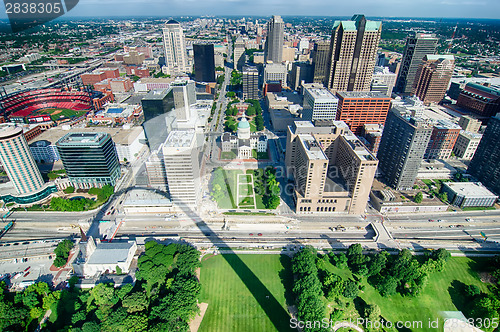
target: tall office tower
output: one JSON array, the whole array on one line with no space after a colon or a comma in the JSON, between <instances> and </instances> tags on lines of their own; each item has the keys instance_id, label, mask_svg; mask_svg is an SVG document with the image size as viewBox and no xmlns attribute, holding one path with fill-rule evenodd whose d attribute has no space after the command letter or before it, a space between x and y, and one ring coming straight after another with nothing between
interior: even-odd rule
<instances>
[{"instance_id":1,"label":"tall office tower","mask_svg":"<svg viewBox=\"0 0 500 332\"><path fill-rule=\"evenodd\" d=\"M236 40L234 44L234 48L233 52L234 58L234 65L236 69L241 71L244 65L246 60L245 51L245 43L240 35Z\"/></svg>"},{"instance_id":2,"label":"tall office tower","mask_svg":"<svg viewBox=\"0 0 500 332\"><path fill-rule=\"evenodd\" d=\"M16 189L19 194L25 194L38 191L45 184L24 136L22 127L9 123L0 124L0 159L5 170L9 178L13 183Z\"/></svg>"},{"instance_id":3,"label":"tall office tower","mask_svg":"<svg viewBox=\"0 0 500 332\"><path fill-rule=\"evenodd\" d=\"M306 62L294 62L292 65L292 69L289 76L290 86L293 90L298 90L302 83L312 83L313 75L312 65Z\"/></svg>"},{"instance_id":4,"label":"tall office tower","mask_svg":"<svg viewBox=\"0 0 500 332\"><path fill-rule=\"evenodd\" d=\"M176 117L177 121L189 121L191 118L191 112L190 105L196 104L196 96L195 83L192 81L181 81L172 83L172 87L174 103Z\"/></svg>"},{"instance_id":5,"label":"tall office tower","mask_svg":"<svg viewBox=\"0 0 500 332\"><path fill-rule=\"evenodd\" d=\"M313 53L313 68L314 66L313 81L315 83L324 83L326 75L327 72L328 58L330 47L330 41L320 41L315 43Z\"/></svg>"},{"instance_id":6,"label":"tall office tower","mask_svg":"<svg viewBox=\"0 0 500 332\"><path fill-rule=\"evenodd\" d=\"M469 116L461 116L458 122L458 125L465 131L466 131L474 133L480 132L479 131L481 127L481 122Z\"/></svg>"},{"instance_id":7,"label":"tall office tower","mask_svg":"<svg viewBox=\"0 0 500 332\"><path fill-rule=\"evenodd\" d=\"M169 20L163 29L163 39L165 54L165 60L168 71L171 75L174 75L185 72L189 72L185 41L182 27L181 27L180 23L174 20Z\"/></svg>"},{"instance_id":8,"label":"tall office tower","mask_svg":"<svg viewBox=\"0 0 500 332\"><path fill-rule=\"evenodd\" d=\"M195 80L199 82L215 82L215 69L214 44L202 44L204 45L197 44L193 44L194 58L194 62Z\"/></svg>"},{"instance_id":9,"label":"tall office tower","mask_svg":"<svg viewBox=\"0 0 500 332\"><path fill-rule=\"evenodd\" d=\"M75 188L82 188L101 187L104 185L109 185L114 186L120 175L120 169L118 157L114 142L109 134L99 132L85 133L79 132L67 134L57 141L56 145L63 164L69 179Z\"/></svg>"},{"instance_id":10,"label":"tall office tower","mask_svg":"<svg viewBox=\"0 0 500 332\"><path fill-rule=\"evenodd\" d=\"M422 100L424 104L439 103L444 97L453 73L454 67L454 55L425 55L422 63L417 72L414 84L413 93Z\"/></svg>"},{"instance_id":11,"label":"tall office tower","mask_svg":"<svg viewBox=\"0 0 500 332\"><path fill-rule=\"evenodd\" d=\"M406 44L400 69L395 88L397 92L405 94L411 94L416 77L417 71L420 65L422 64L424 56L428 54L435 54L438 40L434 34L412 33L412 35L408 36L406 40Z\"/></svg>"},{"instance_id":12,"label":"tall office tower","mask_svg":"<svg viewBox=\"0 0 500 332\"><path fill-rule=\"evenodd\" d=\"M323 86L317 83L303 84L304 98L302 119L311 121L318 120L335 120L338 106L338 98L333 95L330 91Z\"/></svg>"},{"instance_id":13,"label":"tall office tower","mask_svg":"<svg viewBox=\"0 0 500 332\"><path fill-rule=\"evenodd\" d=\"M283 60L283 54L284 32L284 22L281 17L274 15L267 24L267 35L265 45L265 61L271 61L275 63L281 63Z\"/></svg>"},{"instance_id":14,"label":"tall office tower","mask_svg":"<svg viewBox=\"0 0 500 332\"><path fill-rule=\"evenodd\" d=\"M388 111L391 106L391 98L386 95L379 92L337 92L337 97L339 98L339 102L337 112L337 120L346 122L349 127L356 135L361 135L364 124L384 124Z\"/></svg>"},{"instance_id":15,"label":"tall office tower","mask_svg":"<svg viewBox=\"0 0 500 332\"><path fill-rule=\"evenodd\" d=\"M194 131L185 131L173 130L169 135L162 148L166 175L170 194L173 203L179 206L187 206L192 209L197 209L197 205L199 201L201 192L200 167L198 156L199 152L196 146L196 136Z\"/></svg>"},{"instance_id":16,"label":"tall office tower","mask_svg":"<svg viewBox=\"0 0 500 332\"><path fill-rule=\"evenodd\" d=\"M250 99L259 100L259 90L258 86L259 78L259 74L258 69L254 66L247 66L243 68L243 78L242 76L243 84L243 99Z\"/></svg>"},{"instance_id":17,"label":"tall office tower","mask_svg":"<svg viewBox=\"0 0 500 332\"><path fill-rule=\"evenodd\" d=\"M165 192L168 192L168 186L166 177L164 160L162 148L163 145L160 145L159 149L155 151L152 151L145 164L148 180L148 184L153 188L158 189Z\"/></svg>"},{"instance_id":18,"label":"tall office tower","mask_svg":"<svg viewBox=\"0 0 500 332\"><path fill-rule=\"evenodd\" d=\"M430 140L425 153L424 156L425 159L450 159L452 151L461 130L460 126L447 120L438 120L438 123L434 125Z\"/></svg>"},{"instance_id":19,"label":"tall office tower","mask_svg":"<svg viewBox=\"0 0 500 332\"><path fill-rule=\"evenodd\" d=\"M314 123L307 121L295 121L293 126L288 126L287 134L286 153L285 157L288 177L294 179L295 188L293 196L296 204L296 213L342 212L352 214L360 214L364 213L378 163L377 160L348 128L345 123L340 121L322 120Z\"/></svg>"},{"instance_id":20,"label":"tall office tower","mask_svg":"<svg viewBox=\"0 0 500 332\"><path fill-rule=\"evenodd\" d=\"M330 45L329 56L325 81L325 86L333 91L370 91L370 85L375 65L377 51L382 29L382 25L380 21L367 21L363 15L354 15L350 21L335 21L333 28Z\"/></svg>"},{"instance_id":21,"label":"tall office tower","mask_svg":"<svg viewBox=\"0 0 500 332\"><path fill-rule=\"evenodd\" d=\"M385 94L390 97L391 97L394 86L396 82L396 74L389 71L389 67L383 67L375 66L374 73L372 79L371 87L371 91L377 91ZM376 87L381 87L385 87L381 90L377 90Z\"/></svg>"},{"instance_id":22,"label":"tall office tower","mask_svg":"<svg viewBox=\"0 0 500 332\"><path fill-rule=\"evenodd\" d=\"M472 175L482 182L485 186L496 194L500 196L500 113L495 116L490 118L486 129L468 168L468 173Z\"/></svg>"},{"instance_id":23,"label":"tall office tower","mask_svg":"<svg viewBox=\"0 0 500 332\"><path fill-rule=\"evenodd\" d=\"M424 123L418 118L411 117L409 120L399 112L396 108L392 108L388 113L377 155L379 162L379 169L383 174L386 183L397 190L412 189L424 154L431 136L432 128Z\"/></svg>"},{"instance_id":24,"label":"tall office tower","mask_svg":"<svg viewBox=\"0 0 500 332\"><path fill-rule=\"evenodd\" d=\"M143 127L147 143L151 151L157 150L162 143L166 140L168 133L172 128L172 124L175 119L174 115L171 111L174 107L174 98L172 89L151 90L141 101L144 117Z\"/></svg>"}]
</instances>

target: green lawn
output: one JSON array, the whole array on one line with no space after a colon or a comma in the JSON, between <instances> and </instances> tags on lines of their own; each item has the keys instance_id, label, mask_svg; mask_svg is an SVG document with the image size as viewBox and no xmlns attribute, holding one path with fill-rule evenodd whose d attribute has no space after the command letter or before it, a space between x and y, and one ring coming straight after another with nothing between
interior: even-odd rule
<instances>
[{"instance_id":1,"label":"green lawn","mask_svg":"<svg viewBox=\"0 0 500 332\"><path fill-rule=\"evenodd\" d=\"M214 331L219 332L252 331L289 331L289 316L286 309L285 293L290 297L291 285L290 260L287 256L277 255L239 255L228 254L211 257L202 262L201 275L202 292L200 298L200 302L205 302L209 304L201 325L199 331L204 332Z\"/></svg>"},{"instance_id":2,"label":"green lawn","mask_svg":"<svg viewBox=\"0 0 500 332\"><path fill-rule=\"evenodd\" d=\"M258 160L265 160L269 159L268 152L257 152L257 150L253 149L252 152L252 157Z\"/></svg>"},{"instance_id":3,"label":"green lawn","mask_svg":"<svg viewBox=\"0 0 500 332\"><path fill-rule=\"evenodd\" d=\"M263 202L263 195L257 192L255 192L256 209L266 209L266 208ZM254 187L255 189L255 184L260 181L263 181L253 173L254 170L247 170L246 173L249 174L254 174L253 176L254 182Z\"/></svg>"},{"instance_id":4,"label":"green lawn","mask_svg":"<svg viewBox=\"0 0 500 332\"><path fill-rule=\"evenodd\" d=\"M243 176L239 176L239 179L240 183L251 183L251 176L247 174L248 175Z\"/></svg>"},{"instance_id":5,"label":"green lawn","mask_svg":"<svg viewBox=\"0 0 500 332\"><path fill-rule=\"evenodd\" d=\"M83 115L87 113L87 111L76 111L69 109L46 109L39 112L41 114L48 114L50 115L52 120L55 121L64 118L78 117Z\"/></svg>"},{"instance_id":6,"label":"green lawn","mask_svg":"<svg viewBox=\"0 0 500 332\"><path fill-rule=\"evenodd\" d=\"M461 293L457 291L461 283L468 284L474 284L481 288L482 291L488 292L486 284L481 282L476 271L486 263L486 259L459 257L453 257L448 261L444 271L431 274L428 284L421 295L417 297L408 296L404 297L398 294L388 297L382 297L363 277L362 282L365 288L360 296L367 304L376 304L380 307L383 319L393 321L423 321L426 328L429 319L433 320L442 319L439 314L440 311L454 311L463 309L464 303ZM351 276L350 270L341 270L328 264L329 269L333 272L337 273L344 278ZM412 329L412 331L438 331L437 329L427 328L422 329ZM442 331L442 325L439 330Z\"/></svg>"},{"instance_id":7,"label":"green lawn","mask_svg":"<svg viewBox=\"0 0 500 332\"><path fill-rule=\"evenodd\" d=\"M251 183L241 183L240 181L239 188L239 195L242 196L247 196L252 195L253 189L253 187Z\"/></svg>"},{"instance_id":8,"label":"green lawn","mask_svg":"<svg viewBox=\"0 0 500 332\"><path fill-rule=\"evenodd\" d=\"M254 200L253 197L246 197L242 199L241 200L241 196L239 199L240 199L239 206L240 208L247 207L249 206L253 208L254 204Z\"/></svg>"},{"instance_id":9,"label":"green lawn","mask_svg":"<svg viewBox=\"0 0 500 332\"><path fill-rule=\"evenodd\" d=\"M236 203L237 205L236 195L237 191L236 184L238 174L243 174L243 172L239 170L223 170L224 177L228 183L226 187L228 194L229 192L229 197L223 197L217 201L219 208L224 209L230 209L237 208Z\"/></svg>"},{"instance_id":10,"label":"green lawn","mask_svg":"<svg viewBox=\"0 0 500 332\"><path fill-rule=\"evenodd\" d=\"M491 207L466 207L462 208L462 211L469 211L486 210L493 210L497 209L493 206Z\"/></svg>"},{"instance_id":11,"label":"green lawn","mask_svg":"<svg viewBox=\"0 0 500 332\"><path fill-rule=\"evenodd\" d=\"M221 160L231 160L236 159L237 155L236 150L231 150L233 151L223 152L221 154Z\"/></svg>"}]
</instances>

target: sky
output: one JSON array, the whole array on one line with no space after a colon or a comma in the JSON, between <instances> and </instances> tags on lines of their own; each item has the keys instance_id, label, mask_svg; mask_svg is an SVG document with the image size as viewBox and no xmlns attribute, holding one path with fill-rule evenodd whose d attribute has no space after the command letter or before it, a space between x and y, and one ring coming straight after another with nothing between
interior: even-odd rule
<instances>
[{"instance_id":1,"label":"sky","mask_svg":"<svg viewBox=\"0 0 500 332\"><path fill-rule=\"evenodd\" d=\"M161 17L210 15L220 16L229 15L241 16L248 15L268 16L275 15L350 16L357 12L369 17L433 17L472 18L487 18L500 19L500 0L494 0L339 0L79 0L78 5L65 16L70 17L78 16L97 17L122 16L157 16ZM6 18L5 10L1 10L0 18ZM35 2L38 0L29 0Z\"/></svg>"}]
</instances>

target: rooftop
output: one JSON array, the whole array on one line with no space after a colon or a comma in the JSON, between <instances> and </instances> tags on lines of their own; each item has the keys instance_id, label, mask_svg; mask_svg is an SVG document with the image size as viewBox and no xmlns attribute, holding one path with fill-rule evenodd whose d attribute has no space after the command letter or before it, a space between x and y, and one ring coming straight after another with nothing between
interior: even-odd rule
<instances>
[{"instance_id":1,"label":"rooftop","mask_svg":"<svg viewBox=\"0 0 500 332\"><path fill-rule=\"evenodd\" d=\"M62 137L57 143L58 145L67 146L99 146L101 141L110 136L111 135L101 132L97 132L93 133L87 132L72 132L74 133L69 133Z\"/></svg>"},{"instance_id":2,"label":"rooftop","mask_svg":"<svg viewBox=\"0 0 500 332\"><path fill-rule=\"evenodd\" d=\"M386 95L379 92L363 92L357 91L359 92L352 91L348 91L346 92L337 92L337 95L344 99L348 98L349 99L368 99L366 98L373 99L386 99L384 100L389 101L392 99Z\"/></svg>"},{"instance_id":3,"label":"rooftop","mask_svg":"<svg viewBox=\"0 0 500 332\"><path fill-rule=\"evenodd\" d=\"M328 159L322 150L320 144L312 135L304 134L299 135L300 141L303 146L305 151L306 151L307 155L310 160L328 160Z\"/></svg>"},{"instance_id":4,"label":"rooftop","mask_svg":"<svg viewBox=\"0 0 500 332\"><path fill-rule=\"evenodd\" d=\"M167 95L170 91L170 89L162 89L158 90L153 90L146 94L142 100L163 100Z\"/></svg>"},{"instance_id":5,"label":"rooftop","mask_svg":"<svg viewBox=\"0 0 500 332\"><path fill-rule=\"evenodd\" d=\"M483 196L498 197L490 191L479 182L444 182L443 184L448 187L458 195L463 195L469 197L485 197Z\"/></svg>"},{"instance_id":6,"label":"rooftop","mask_svg":"<svg viewBox=\"0 0 500 332\"><path fill-rule=\"evenodd\" d=\"M338 101L338 98L331 93L328 89L324 88L312 88L305 87L305 91L306 91L311 95L315 102L327 102Z\"/></svg>"},{"instance_id":7,"label":"rooftop","mask_svg":"<svg viewBox=\"0 0 500 332\"><path fill-rule=\"evenodd\" d=\"M85 133L94 134L99 132L109 134L112 138L115 144L124 145L128 145L133 143L142 132L143 134L143 128L140 126L135 126L128 129L121 127L116 128L102 127L91 127L85 128L71 129L69 132L76 131ZM35 143L39 141L47 141L54 144L62 137L68 133L68 130L64 130L60 127L55 127L44 131L31 142Z\"/></svg>"},{"instance_id":8,"label":"rooftop","mask_svg":"<svg viewBox=\"0 0 500 332\"><path fill-rule=\"evenodd\" d=\"M120 262L125 262L128 257L130 249L134 246L134 242L130 242L124 243L115 242L113 243L101 243L97 244L96 249L88 259L87 264L114 264Z\"/></svg>"},{"instance_id":9,"label":"rooftop","mask_svg":"<svg viewBox=\"0 0 500 332\"><path fill-rule=\"evenodd\" d=\"M4 124L0 124L0 139L5 137L5 138L10 136L17 135L23 132L23 127L12 123L2 123Z\"/></svg>"},{"instance_id":10,"label":"rooftop","mask_svg":"<svg viewBox=\"0 0 500 332\"><path fill-rule=\"evenodd\" d=\"M195 138L195 132L193 131L185 131L175 130L170 132L164 144L164 148L181 148L179 147L186 148L191 147Z\"/></svg>"}]
</instances>

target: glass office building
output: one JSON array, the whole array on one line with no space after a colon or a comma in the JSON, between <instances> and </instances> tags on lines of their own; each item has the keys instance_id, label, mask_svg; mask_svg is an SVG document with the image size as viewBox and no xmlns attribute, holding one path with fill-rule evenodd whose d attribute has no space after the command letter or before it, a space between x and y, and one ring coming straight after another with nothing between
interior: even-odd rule
<instances>
[{"instance_id":1,"label":"glass office building","mask_svg":"<svg viewBox=\"0 0 500 332\"><path fill-rule=\"evenodd\" d=\"M100 132L92 133L70 133L62 137L56 144L60 156L68 177L73 185L77 188L101 187L104 185L110 185L114 186L120 175L120 169L118 157L114 143L109 134Z\"/></svg>"}]
</instances>

